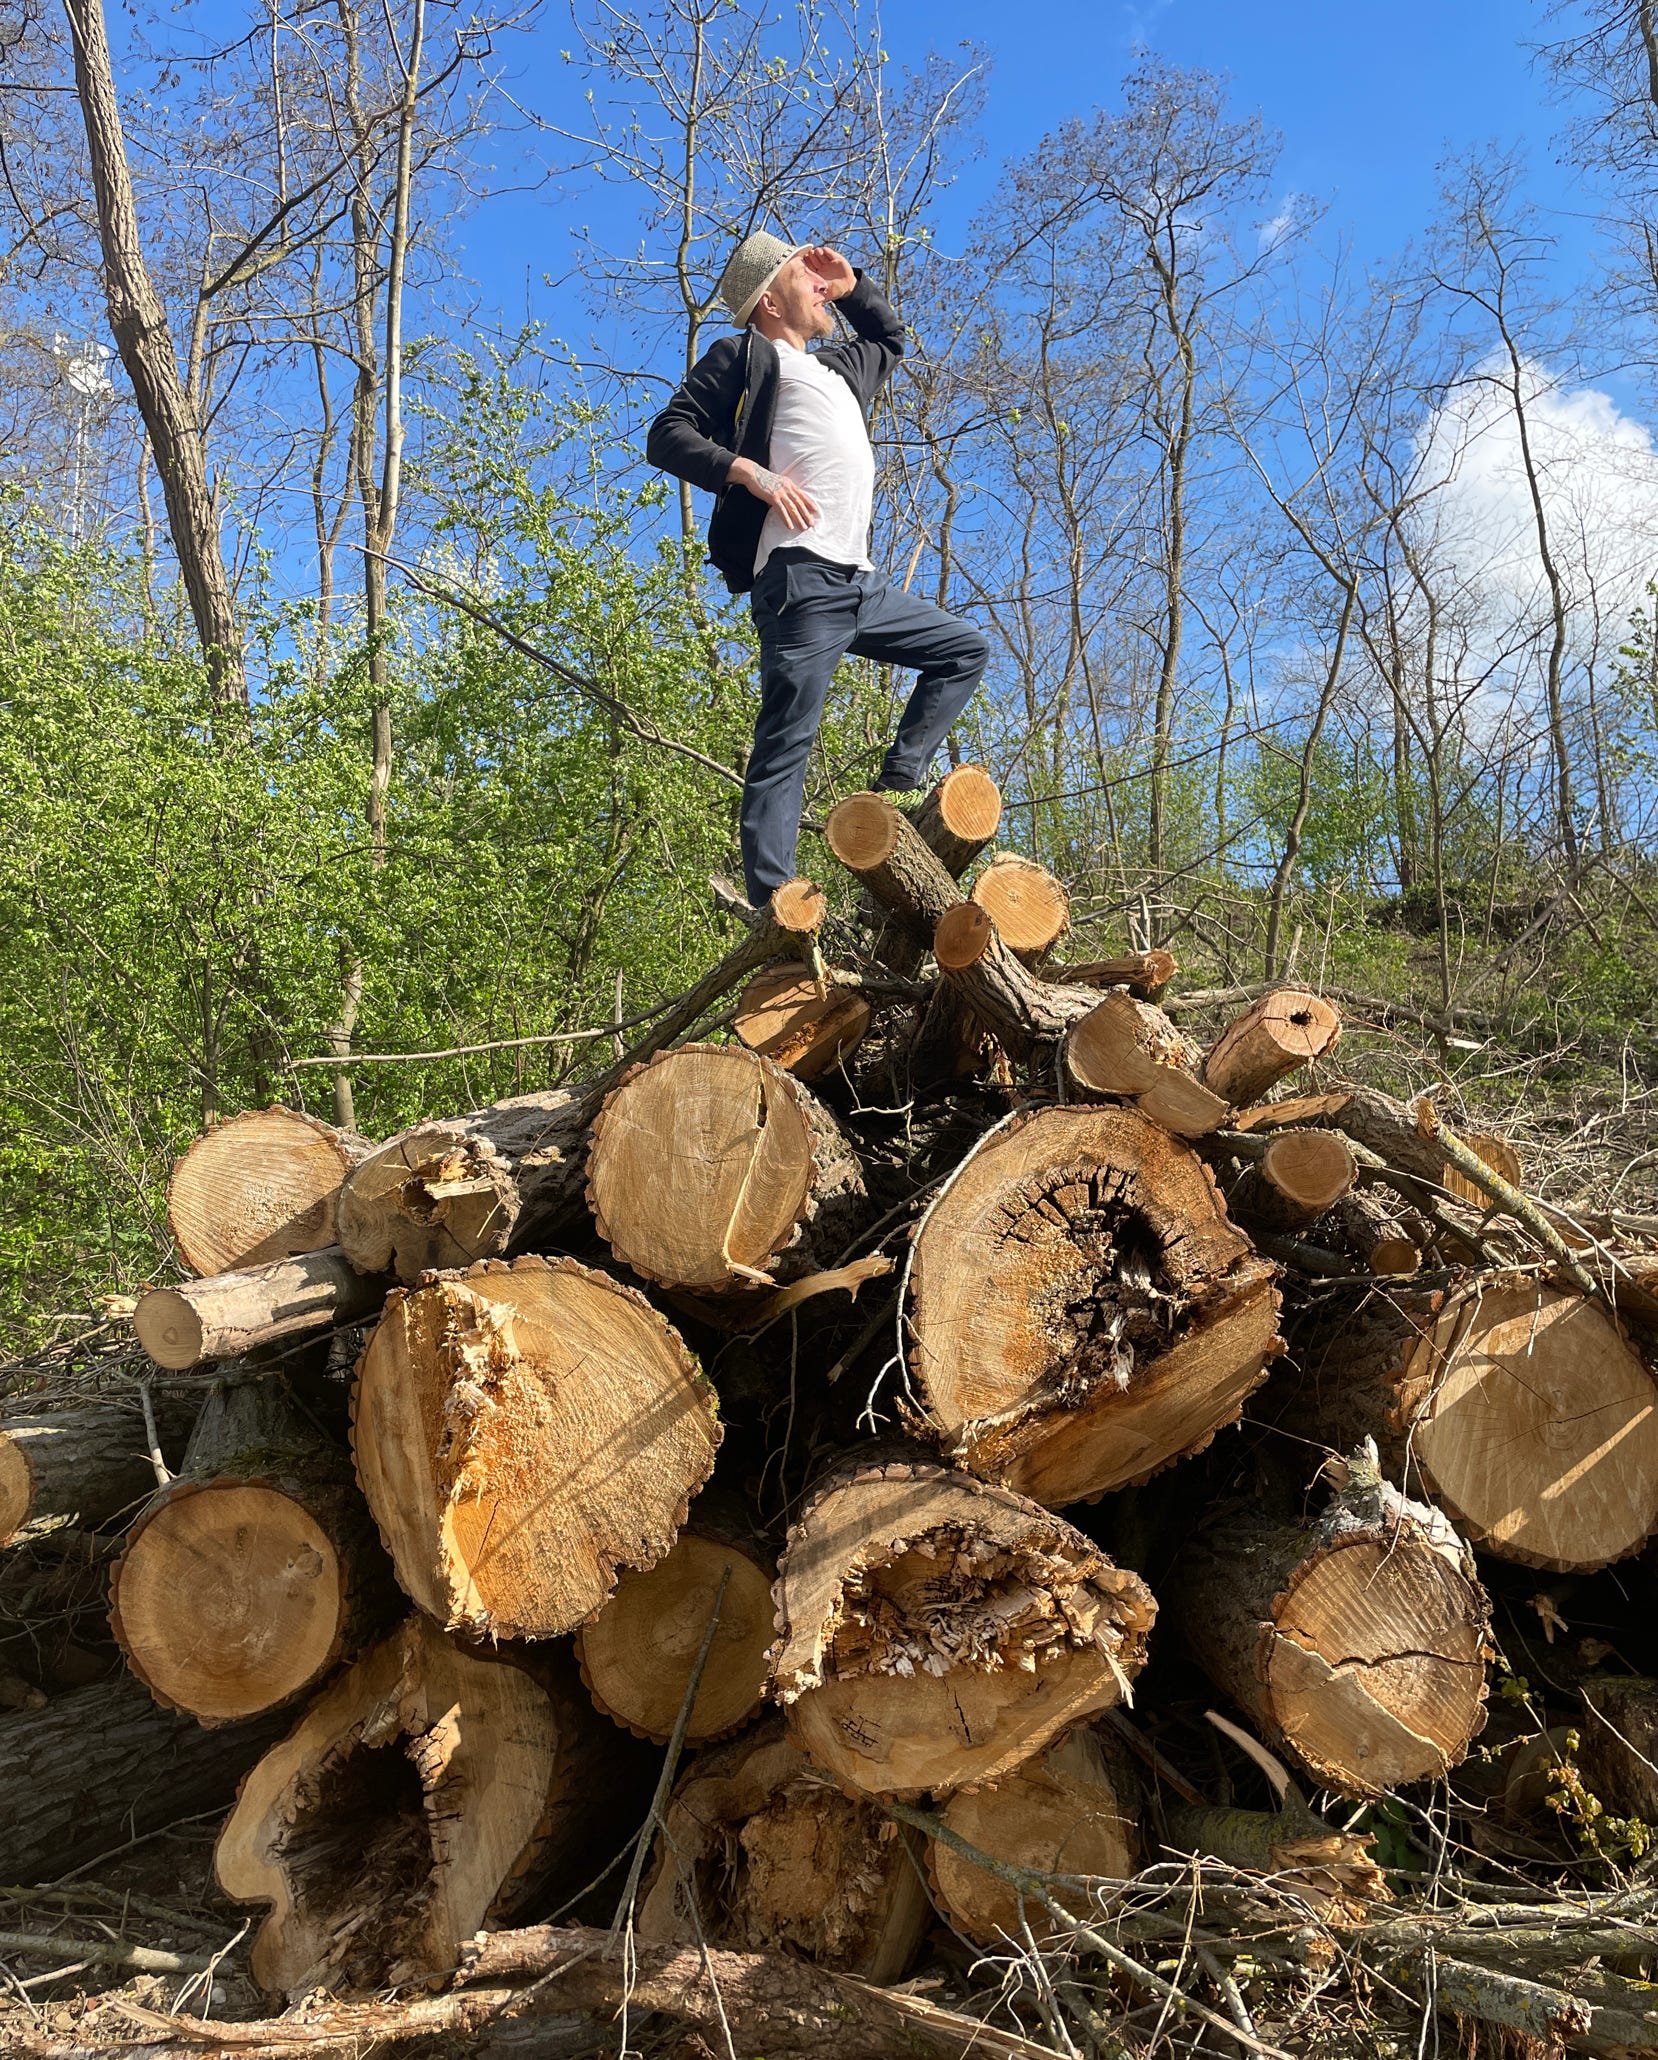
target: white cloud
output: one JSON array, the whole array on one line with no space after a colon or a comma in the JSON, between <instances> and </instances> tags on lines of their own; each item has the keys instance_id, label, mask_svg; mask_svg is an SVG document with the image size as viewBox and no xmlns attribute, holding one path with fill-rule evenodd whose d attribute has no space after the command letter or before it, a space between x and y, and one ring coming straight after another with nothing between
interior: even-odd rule
<instances>
[{"instance_id":1,"label":"white cloud","mask_svg":"<svg viewBox=\"0 0 1658 2060\"><path fill-rule=\"evenodd\" d=\"M1257 230L1258 248L1263 255L1271 252L1298 226L1301 216L1301 196L1292 189L1285 194L1277 210L1266 220L1259 225Z\"/></svg>"}]
</instances>

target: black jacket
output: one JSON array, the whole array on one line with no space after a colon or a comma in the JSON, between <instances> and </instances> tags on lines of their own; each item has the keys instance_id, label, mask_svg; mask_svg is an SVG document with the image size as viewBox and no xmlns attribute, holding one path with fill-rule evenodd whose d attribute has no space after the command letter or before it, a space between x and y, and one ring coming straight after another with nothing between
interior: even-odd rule
<instances>
[{"instance_id":1,"label":"black jacket","mask_svg":"<svg viewBox=\"0 0 1658 2060\"><path fill-rule=\"evenodd\" d=\"M727 487L727 473L736 455L767 465L778 389L778 355L775 344L751 328L719 340L700 359L649 428L646 459L653 466L717 495L708 533L709 556L733 593L746 592L753 583L754 559L768 506L741 487ZM855 333L854 341L826 343L817 354L821 362L847 379L865 415L903 351L903 329L888 301L861 271L852 290L836 303Z\"/></svg>"}]
</instances>

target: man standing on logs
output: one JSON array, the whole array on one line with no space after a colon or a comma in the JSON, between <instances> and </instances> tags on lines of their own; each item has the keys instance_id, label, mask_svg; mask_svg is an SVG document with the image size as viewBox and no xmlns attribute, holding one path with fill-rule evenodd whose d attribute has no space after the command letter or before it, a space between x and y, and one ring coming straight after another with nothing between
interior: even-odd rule
<instances>
[{"instance_id":1,"label":"man standing on logs","mask_svg":"<svg viewBox=\"0 0 1658 2060\"><path fill-rule=\"evenodd\" d=\"M903 792L920 786L935 751L979 684L989 649L978 629L893 585L869 558L874 470L867 413L903 350L902 325L874 283L828 246L791 246L763 230L744 239L725 266L720 293L742 334L714 343L652 423L647 443L648 462L717 496L708 536L710 558L733 593L749 592L761 653L761 705L741 803L741 843L748 895L757 906L793 874L807 763L834 670L848 652L921 673L876 779L878 791ZM833 302L841 305L855 337L808 352L808 341L834 336Z\"/></svg>"}]
</instances>

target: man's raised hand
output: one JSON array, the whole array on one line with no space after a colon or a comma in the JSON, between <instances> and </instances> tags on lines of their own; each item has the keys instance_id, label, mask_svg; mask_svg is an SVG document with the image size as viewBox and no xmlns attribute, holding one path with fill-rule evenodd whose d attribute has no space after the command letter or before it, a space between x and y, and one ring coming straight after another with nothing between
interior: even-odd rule
<instances>
[{"instance_id":1,"label":"man's raised hand","mask_svg":"<svg viewBox=\"0 0 1658 2060\"><path fill-rule=\"evenodd\" d=\"M740 457L733 460L727 477L776 511L791 531L804 531L815 522L818 512L816 503L797 483L747 458Z\"/></svg>"},{"instance_id":2,"label":"man's raised hand","mask_svg":"<svg viewBox=\"0 0 1658 2060\"><path fill-rule=\"evenodd\" d=\"M837 300L851 291L856 283L855 273L850 263L830 246L815 246L803 253L803 263L828 289L827 298Z\"/></svg>"}]
</instances>

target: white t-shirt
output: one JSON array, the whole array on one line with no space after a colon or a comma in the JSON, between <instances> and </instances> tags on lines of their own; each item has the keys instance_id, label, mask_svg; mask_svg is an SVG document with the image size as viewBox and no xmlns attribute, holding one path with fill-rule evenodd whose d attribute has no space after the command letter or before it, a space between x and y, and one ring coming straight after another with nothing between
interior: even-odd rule
<instances>
[{"instance_id":1,"label":"white t-shirt","mask_svg":"<svg viewBox=\"0 0 1658 2060\"><path fill-rule=\"evenodd\" d=\"M768 509L756 553L755 574L759 573L774 549L785 546L806 548L829 562L869 570L867 548L872 509L874 459L860 407L848 382L809 353L778 339L779 383L769 454L769 468L790 478L810 495L819 510L814 524L802 531L789 530L775 509Z\"/></svg>"}]
</instances>

